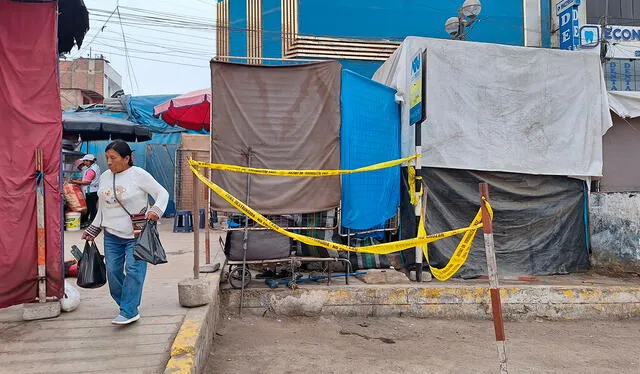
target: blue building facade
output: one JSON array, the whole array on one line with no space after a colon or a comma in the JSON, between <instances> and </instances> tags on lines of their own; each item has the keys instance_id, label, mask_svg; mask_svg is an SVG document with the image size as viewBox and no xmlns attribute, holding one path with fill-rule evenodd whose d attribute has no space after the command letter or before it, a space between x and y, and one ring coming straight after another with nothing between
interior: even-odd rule
<instances>
[{"instance_id":1,"label":"blue building facade","mask_svg":"<svg viewBox=\"0 0 640 374\"><path fill-rule=\"evenodd\" d=\"M399 0L336 0L332 1L310 0L219 0L217 7L217 56L223 60L254 63L281 64L280 59L337 59L348 69L370 77L406 36L420 36L442 38L449 38L443 27L446 19L457 14L463 0L443 1ZM551 10L552 0L482 0L482 11L478 19L467 31L467 40L503 44L551 47Z\"/></svg>"}]
</instances>

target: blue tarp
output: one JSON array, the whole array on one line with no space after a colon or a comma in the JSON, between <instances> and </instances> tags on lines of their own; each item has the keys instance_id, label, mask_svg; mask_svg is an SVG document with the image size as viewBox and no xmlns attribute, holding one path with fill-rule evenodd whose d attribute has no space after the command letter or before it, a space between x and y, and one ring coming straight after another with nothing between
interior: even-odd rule
<instances>
[{"instance_id":1,"label":"blue tarp","mask_svg":"<svg viewBox=\"0 0 640 374\"><path fill-rule=\"evenodd\" d=\"M150 141L134 143L130 142L128 143L133 152L134 164L148 171L169 193L170 197L170 201L165 214L167 216L172 216L175 212L174 188L175 182L175 163L176 151L180 143L181 137L181 133L165 134L161 134L155 133ZM96 155L98 164L103 172L107 169L104 153L106 147L111 141L92 141L83 144L82 151Z\"/></svg>"},{"instance_id":2,"label":"blue tarp","mask_svg":"<svg viewBox=\"0 0 640 374\"><path fill-rule=\"evenodd\" d=\"M180 127L169 125L160 118L153 117L153 110L154 106L158 105L175 97L177 95L154 95L152 96L132 96L128 97L127 108L131 121L144 125L149 128L154 132L159 133L170 133L185 132L186 130Z\"/></svg>"},{"instance_id":3,"label":"blue tarp","mask_svg":"<svg viewBox=\"0 0 640 374\"><path fill-rule=\"evenodd\" d=\"M176 152L181 140L181 133L201 133L193 131L188 131L180 127L167 125L162 119L153 117L153 107L162 103L177 95L155 95L151 96L127 96L126 105L127 113L121 112L109 112L101 108L90 108L89 111L101 111L101 114L123 118L150 128L153 133L152 140L139 143L128 143L133 151L135 165L144 168L170 193L170 200L165 215L170 216L175 213L174 191L175 187L175 162ZM83 144L82 151L96 155L102 171L106 170L106 165L104 157L104 150L110 141L91 141Z\"/></svg>"},{"instance_id":4,"label":"blue tarp","mask_svg":"<svg viewBox=\"0 0 640 374\"><path fill-rule=\"evenodd\" d=\"M395 90L348 70L343 70L342 77L341 104L341 169L352 169L368 165L400 158L400 107L395 101ZM400 200L400 166L375 171L342 176L342 227L359 231L379 227L396 214Z\"/></svg>"}]
</instances>

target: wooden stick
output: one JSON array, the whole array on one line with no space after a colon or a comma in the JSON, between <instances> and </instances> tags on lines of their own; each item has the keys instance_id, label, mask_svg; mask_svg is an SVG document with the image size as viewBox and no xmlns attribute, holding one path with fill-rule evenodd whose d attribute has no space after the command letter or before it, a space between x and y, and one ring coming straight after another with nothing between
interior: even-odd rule
<instances>
[{"instance_id":1,"label":"wooden stick","mask_svg":"<svg viewBox=\"0 0 640 374\"><path fill-rule=\"evenodd\" d=\"M198 180L196 176L193 172L192 174L193 192L193 205L192 222L194 237L193 243L194 249L194 260L193 269L194 279L199 279L200 267L200 261L199 256L200 252L199 239L199 203ZM195 160L195 152L191 152L191 158Z\"/></svg>"},{"instance_id":2,"label":"wooden stick","mask_svg":"<svg viewBox=\"0 0 640 374\"><path fill-rule=\"evenodd\" d=\"M44 189L43 158L42 153L42 149L37 148L35 152L36 164L36 198L37 220L37 256L38 278L38 298L40 303L46 302L46 251L45 216Z\"/></svg>"},{"instance_id":3,"label":"wooden stick","mask_svg":"<svg viewBox=\"0 0 640 374\"><path fill-rule=\"evenodd\" d=\"M489 201L489 192L487 183L480 183L479 187L481 198L482 220L488 273L490 284L490 292L493 318L496 342L498 353L500 373L508 373L504 325L499 288L498 273L494 244L492 222L489 212L486 205Z\"/></svg>"},{"instance_id":4,"label":"wooden stick","mask_svg":"<svg viewBox=\"0 0 640 374\"><path fill-rule=\"evenodd\" d=\"M211 197L210 192L212 191L208 188L204 188L204 201L206 202L205 213L205 264L211 264L210 231L210 227L211 219L210 214L211 200L210 202ZM207 168L207 177L211 180L211 170Z\"/></svg>"}]
</instances>

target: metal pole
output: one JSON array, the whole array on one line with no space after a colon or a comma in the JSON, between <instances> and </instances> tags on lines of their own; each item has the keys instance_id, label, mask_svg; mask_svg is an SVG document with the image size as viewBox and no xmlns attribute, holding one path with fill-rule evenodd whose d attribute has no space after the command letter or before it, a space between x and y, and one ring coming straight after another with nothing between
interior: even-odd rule
<instances>
[{"instance_id":1,"label":"metal pole","mask_svg":"<svg viewBox=\"0 0 640 374\"><path fill-rule=\"evenodd\" d=\"M427 72L426 55L426 49L422 53L421 64L422 62L422 103L423 103L421 119L415 125L415 155L422 155L421 138L421 125L426 117L426 93L426 83L427 85L426 76ZM417 157L415 164L415 170L416 174L415 187L417 202L415 207L416 227L416 233L422 214L422 200L419 195L422 184L420 180L422 164L421 157ZM422 282L422 274L423 254L421 246L415 247L416 282Z\"/></svg>"},{"instance_id":2,"label":"metal pole","mask_svg":"<svg viewBox=\"0 0 640 374\"><path fill-rule=\"evenodd\" d=\"M490 291L493 319L500 369L500 373L508 373L504 325L499 288L498 274L493 235L492 222L486 204L489 200L489 192L487 183L480 183L479 188L481 199L482 218L487 266L490 285Z\"/></svg>"},{"instance_id":3,"label":"metal pole","mask_svg":"<svg viewBox=\"0 0 640 374\"><path fill-rule=\"evenodd\" d=\"M242 314L244 303L245 274L246 270L246 260L248 244L248 225L249 217L245 215L245 220L243 242L243 255L242 274L241 295L240 310L240 314ZM249 206L250 192L250 173L246 173L246 196L245 203ZM247 167L251 167L251 149L249 147L247 157Z\"/></svg>"},{"instance_id":4,"label":"metal pole","mask_svg":"<svg viewBox=\"0 0 640 374\"><path fill-rule=\"evenodd\" d=\"M421 247L415 247L416 281L421 283L422 279L422 273L423 253ZM416 154L421 154L421 124L416 122L415 127L415 150ZM422 199L418 198L415 206L416 230L420 222L422 211ZM416 164L415 168L416 172L416 176L420 176L421 164L421 156L416 159ZM417 177L415 183L415 189L417 195L420 191L421 185Z\"/></svg>"},{"instance_id":5,"label":"metal pole","mask_svg":"<svg viewBox=\"0 0 640 374\"><path fill-rule=\"evenodd\" d=\"M211 199L210 189L206 188L204 191L204 199L206 203L205 212L205 262L208 266L211 262L211 258L210 235L210 223L211 219L210 215ZM207 176L210 181L211 178L211 173L210 169L207 169Z\"/></svg>"},{"instance_id":6,"label":"metal pole","mask_svg":"<svg viewBox=\"0 0 640 374\"><path fill-rule=\"evenodd\" d=\"M193 269L194 279L199 279L199 275L200 261L199 257L200 253L199 238L199 203L198 182L196 175L192 172L193 205L192 222L194 237L193 241L194 243L194 260ZM195 160L195 152L191 152L191 158Z\"/></svg>"},{"instance_id":7,"label":"metal pole","mask_svg":"<svg viewBox=\"0 0 640 374\"><path fill-rule=\"evenodd\" d=\"M46 260L45 215L44 188L44 174L42 150L41 148L37 148L35 152L36 164L36 193L37 227L37 259L38 281L38 298L40 303L46 303Z\"/></svg>"}]
</instances>

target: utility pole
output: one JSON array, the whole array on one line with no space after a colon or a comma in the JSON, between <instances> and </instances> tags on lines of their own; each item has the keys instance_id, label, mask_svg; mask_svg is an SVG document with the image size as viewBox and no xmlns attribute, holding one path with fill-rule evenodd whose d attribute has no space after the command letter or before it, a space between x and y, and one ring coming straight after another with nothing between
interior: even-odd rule
<instances>
[{"instance_id":1,"label":"utility pole","mask_svg":"<svg viewBox=\"0 0 640 374\"><path fill-rule=\"evenodd\" d=\"M605 0L605 13L603 17L601 17L601 21L600 44L600 53L601 61L604 65L605 61L608 47L605 37L605 31L608 23L609 11L609 0Z\"/></svg>"}]
</instances>

